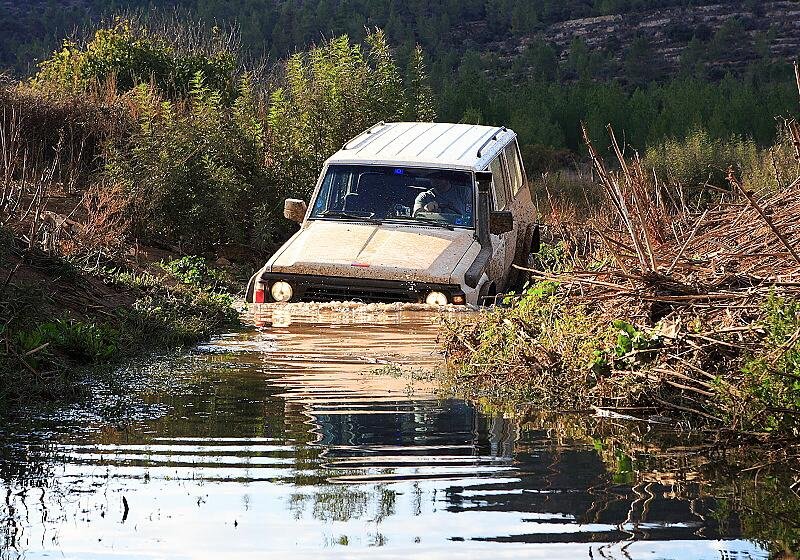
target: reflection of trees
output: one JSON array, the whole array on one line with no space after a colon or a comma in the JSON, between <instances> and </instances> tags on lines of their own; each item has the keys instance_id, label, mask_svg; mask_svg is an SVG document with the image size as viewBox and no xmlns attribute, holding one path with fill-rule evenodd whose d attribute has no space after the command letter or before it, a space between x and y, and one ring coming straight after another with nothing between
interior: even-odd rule
<instances>
[{"instance_id":1,"label":"reflection of trees","mask_svg":"<svg viewBox=\"0 0 800 560\"><path fill-rule=\"evenodd\" d=\"M800 466L793 460L799 450L796 446L781 449L712 443L702 434L681 434L644 423L619 422L583 416L553 416L535 414L525 417L525 431L546 430L553 443L554 455L567 462L570 452L557 450L574 448L578 443L590 444L604 466L587 490L592 497L591 506L579 517L582 523L597 523L607 518L607 512L614 510L620 526L631 527L627 539L648 538L648 531L640 526L667 513L659 500L687 510L674 520L696 519L700 526L694 533L699 537L712 538L719 536L742 537L759 542L774 554L774 558L795 559L800 553L800 496L793 488L800 486ZM550 465L556 472L564 467Z\"/></svg>"},{"instance_id":2,"label":"reflection of trees","mask_svg":"<svg viewBox=\"0 0 800 560\"><path fill-rule=\"evenodd\" d=\"M43 517L47 518L49 511L60 512L59 506L65 495L58 486L53 474L56 455L52 444L45 441L39 441L32 435L29 441L24 444L7 442L0 446L0 486L3 490L3 499L0 505L0 560L17 558L17 550L25 540L25 528L29 523L29 510L26 502L37 494ZM15 426L15 430L19 429L33 431L35 426ZM43 499L47 490L48 500Z\"/></svg>"},{"instance_id":3,"label":"reflection of trees","mask_svg":"<svg viewBox=\"0 0 800 560\"><path fill-rule=\"evenodd\" d=\"M613 529L560 534L548 533L494 537L498 540L596 541L741 536L762 541L777 554L798 554L800 500L789 491L794 473L774 461L782 457L769 450L723 449L675 432L653 430L652 425L574 416L532 415L516 419L497 414L481 415L462 402L415 399L370 401L370 396L352 394L355 412L335 413L324 402L320 409L301 398L293 398L279 380L268 381L252 369L263 367L263 357L245 356L234 366L230 356L216 356L193 362L166 384L147 387L143 400L161 406L165 415L137 419L137 430L113 421L90 436L95 444L149 444L149 433L168 438L268 438L283 449L263 452L291 461L288 471L271 480L286 487L291 514L330 523L356 520L375 524L367 539L371 545L386 543L379 524L398 513L398 480L410 482L401 487L411 501L411 515L421 515L425 499L444 501L449 512L513 512L519 517L585 525L598 524ZM69 494L60 489L55 473L61 462L57 445L26 439L20 445L0 445L0 487L6 491L0 507L0 559L5 559L25 535L20 532L28 523L24 502L40 499L45 515L67 515ZM460 470L444 492L431 496L425 477L449 476L425 471L434 459L458 458L453 464L473 470ZM480 475L481 468L514 467L510 476ZM17 434L35 433L37 425L14 427ZM331 535L332 542L347 544L353 535ZM246 449L239 452L243 464L254 452ZM237 482L249 481L247 468ZM405 462L393 463L399 455Z\"/></svg>"},{"instance_id":4,"label":"reflection of trees","mask_svg":"<svg viewBox=\"0 0 800 560\"><path fill-rule=\"evenodd\" d=\"M296 519L301 518L308 508L313 518L325 522L345 522L354 519L358 519L377 524L395 513L396 500L397 496L394 490L383 485L363 485L349 486L334 484L312 493L292 493L290 500L290 508Z\"/></svg>"}]
</instances>

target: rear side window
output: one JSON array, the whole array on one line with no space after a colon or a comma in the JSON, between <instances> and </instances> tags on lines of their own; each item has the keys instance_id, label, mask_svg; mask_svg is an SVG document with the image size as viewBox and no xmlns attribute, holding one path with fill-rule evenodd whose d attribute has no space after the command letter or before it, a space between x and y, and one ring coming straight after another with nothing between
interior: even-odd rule
<instances>
[{"instance_id":1,"label":"rear side window","mask_svg":"<svg viewBox=\"0 0 800 560\"><path fill-rule=\"evenodd\" d=\"M508 183L502 159L502 154L501 154L491 162L489 168L492 174L492 178L494 199L494 206L496 210L506 210L508 199Z\"/></svg>"},{"instance_id":2,"label":"rear side window","mask_svg":"<svg viewBox=\"0 0 800 560\"><path fill-rule=\"evenodd\" d=\"M523 172L517 144L516 140L507 145L504 150L510 181L510 189L513 197L517 195L523 184Z\"/></svg>"}]
</instances>

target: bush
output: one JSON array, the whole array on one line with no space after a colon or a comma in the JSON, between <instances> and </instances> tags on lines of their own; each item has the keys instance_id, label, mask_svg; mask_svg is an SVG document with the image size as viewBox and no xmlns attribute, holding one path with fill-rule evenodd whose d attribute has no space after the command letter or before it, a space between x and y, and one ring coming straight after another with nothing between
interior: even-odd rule
<instances>
[{"instance_id":1,"label":"bush","mask_svg":"<svg viewBox=\"0 0 800 560\"><path fill-rule=\"evenodd\" d=\"M646 150L644 161L645 166L652 168L661 180L685 187L692 187L709 184L719 187L727 187L726 174L731 167L740 177L743 169L752 168L758 159L758 149L753 141L734 136L724 140L712 139L704 129L694 129L684 140L670 139Z\"/></svg>"},{"instance_id":2,"label":"bush","mask_svg":"<svg viewBox=\"0 0 800 560\"><path fill-rule=\"evenodd\" d=\"M174 277L183 283L196 288L212 292L225 291L232 290L233 286L224 273L210 267L204 258L199 256L187 256L162 264L162 267Z\"/></svg>"},{"instance_id":3,"label":"bush","mask_svg":"<svg viewBox=\"0 0 800 560\"><path fill-rule=\"evenodd\" d=\"M210 87L230 98L235 94L236 57L228 48L228 42L222 35L211 41L205 53L202 49L176 49L176 37L155 34L139 22L118 17L110 26L98 29L91 39L82 44L69 40L64 41L61 49L39 64L39 70L30 82L35 88L72 94L85 91L99 84L112 83L119 92L129 91L139 83L153 83L162 94L172 97L184 96L189 90L194 76L200 72ZM187 33L179 25L172 30L178 35Z\"/></svg>"},{"instance_id":4,"label":"bush","mask_svg":"<svg viewBox=\"0 0 800 560\"><path fill-rule=\"evenodd\" d=\"M54 180L69 187L84 188L97 170L104 146L110 138L124 135L130 128L130 123L125 112L119 104L103 102L87 94L62 95L43 92L23 84L0 85L0 126L5 137L0 146L3 152L3 160L0 166L3 175L22 176L27 166L31 175L41 174L52 168L54 175Z\"/></svg>"},{"instance_id":5,"label":"bush","mask_svg":"<svg viewBox=\"0 0 800 560\"><path fill-rule=\"evenodd\" d=\"M742 174L742 182L748 190L763 193L773 192L785 188L800 175L800 163L796 158L791 136L786 127L781 127L779 131L777 142L771 147L760 151L757 158L744 168Z\"/></svg>"},{"instance_id":6,"label":"bush","mask_svg":"<svg viewBox=\"0 0 800 560\"><path fill-rule=\"evenodd\" d=\"M763 327L767 334L767 340L762 353L751 358L743 367L744 381L741 389L746 395L747 406L742 415L748 425L744 428L762 430L800 433L800 341L797 336L800 331L800 301L783 298L773 295L766 301Z\"/></svg>"},{"instance_id":7,"label":"bush","mask_svg":"<svg viewBox=\"0 0 800 560\"><path fill-rule=\"evenodd\" d=\"M132 308L121 313L130 331L126 336L133 345L157 336L162 346L175 346L193 344L208 337L222 328L239 325L239 314L232 306L233 301L230 295L209 292L193 289L169 289L158 286L136 301Z\"/></svg>"},{"instance_id":8,"label":"bush","mask_svg":"<svg viewBox=\"0 0 800 560\"><path fill-rule=\"evenodd\" d=\"M143 83L135 88L134 100L138 123L136 131L111 152L105 173L111 183L122 185L129 198L133 232L144 239L163 240L185 244L194 249L205 249L225 243L269 244L272 240L255 239L254 228L258 220L276 220L276 216L256 215L258 206L277 207L283 197L264 162L265 138L257 97L248 76L241 77L236 100L231 108L226 107L220 92L207 86L203 75L198 72L192 80L188 99L183 104L165 100Z\"/></svg>"},{"instance_id":9,"label":"bush","mask_svg":"<svg viewBox=\"0 0 800 560\"><path fill-rule=\"evenodd\" d=\"M279 180L279 189L294 196L307 197L315 185L322 163L352 137L380 121L404 119L413 120L433 120L435 114L420 49L416 50L405 82L392 55L384 33L377 29L366 37L366 50L360 44L352 44L347 36L335 38L307 52L293 55L286 64L285 84L271 93L268 117L269 133L269 159Z\"/></svg>"},{"instance_id":10,"label":"bush","mask_svg":"<svg viewBox=\"0 0 800 560\"><path fill-rule=\"evenodd\" d=\"M531 285L507 308L496 308L480 316L477 322L466 330L454 324L447 334L445 344L448 350L448 381L462 398L485 398L492 402L507 401L530 402L542 407L555 409L585 406L591 389L598 383L602 371L615 358L607 356L606 348L615 348L614 342L619 343L617 329L600 318L592 315L586 305L566 304L555 282L545 281ZM459 353L468 349L469 360Z\"/></svg>"}]
</instances>

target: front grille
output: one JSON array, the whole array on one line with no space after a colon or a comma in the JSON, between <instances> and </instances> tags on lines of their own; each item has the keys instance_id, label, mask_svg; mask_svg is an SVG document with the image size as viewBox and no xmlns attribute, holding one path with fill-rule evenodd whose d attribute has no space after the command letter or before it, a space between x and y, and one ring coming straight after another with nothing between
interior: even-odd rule
<instances>
[{"instance_id":1,"label":"front grille","mask_svg":"<svg viewBox=\"0 0 800 560\"><path fill-rule=\"evenodd\" d=\"M421 294L411 291L392 291L353 287L313 286L308 286L298 298L300 301L313 302L348 301L358 301L366 303L384 303L401 302L418 303L422 301Z\"/></svg>"},{"instance_id":2,"label":"front grille","mask_svg":"<svg viewBox=\"0 0 800 560\"><path fill-rule=\"evenodd\" d=\"M268 286L279 280L290 282L294 290L292 301L317 302L344 301L357 301L367 303L423 303L429 291L438 291L444 293L450 298L456 294L464 295L459 286L454 285L398 280L385 280L348 277L334 277L311 275L297 275L277 273L264 273L260 281Z\"/></svg>"}]
</instances>

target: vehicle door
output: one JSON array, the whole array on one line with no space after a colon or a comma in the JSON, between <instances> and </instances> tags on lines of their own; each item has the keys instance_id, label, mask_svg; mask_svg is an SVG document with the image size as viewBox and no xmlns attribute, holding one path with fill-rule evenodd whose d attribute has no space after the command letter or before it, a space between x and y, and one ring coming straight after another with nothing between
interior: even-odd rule
<instances>
[{"instance_id":1,"label":"vehicle door","mask_svg":"<svg viewBox=\"0 0 800 560\"><path fill-rule=\"evenodd\" d=\"M495 283L498 292L504 290L509 274L516 244L516 226L512 231L499 235L491 234L492 245L494 250L492 262L490 266L490 277ZM490 163L489 168L492 174L492 210L502 211L510 209L510 194L508 173L503 152L500 152L494 160Z\"/></svg>"},{"instance_id":2,"label":"vehicle door","mask_svg":"<svg viewBox=\"0 0 800 560\"><path fill-rule=\"evenodd\" d=\"M533 226L536 220L536 213L530 189L527 184L524 169L516 138L504 148L503 153L509 180L509 209L513 213L515 227L514 238L515 242L513 246L506 249L514 249L506 253L506 257L511 262L523 265L527 265L527 256L530 251L530 244L533 233Z\"/></svg>"}]
</instances>

